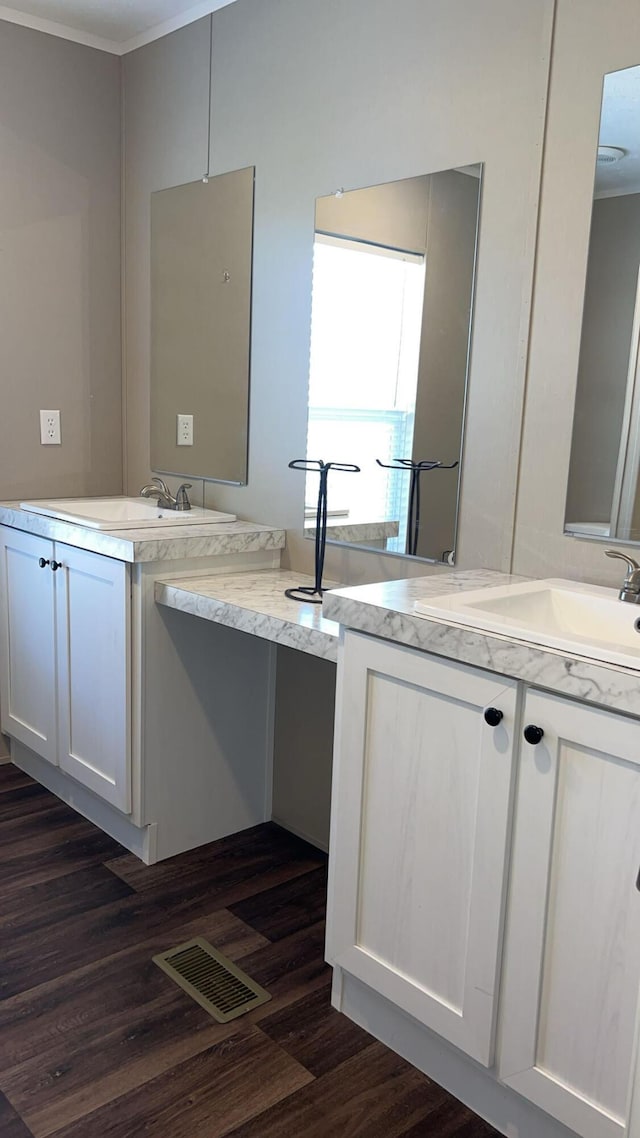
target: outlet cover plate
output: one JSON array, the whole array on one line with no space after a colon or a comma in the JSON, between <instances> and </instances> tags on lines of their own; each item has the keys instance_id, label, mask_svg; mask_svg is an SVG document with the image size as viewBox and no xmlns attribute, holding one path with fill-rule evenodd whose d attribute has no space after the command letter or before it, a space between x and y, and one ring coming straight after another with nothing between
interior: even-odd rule
<instances>
[{"instance_id":1,"label":"outlet cover plate","mask_svg":"<svg viewBox=\"0 0 640 1138\"><path fill-rule=\"evenodd\" d=\"M193 446L193 414L179 414L177 416L177 445L182 446Z\"/></svg>"},{"instance_id":2,"label":"outlet cover plate","mask_svg":"<svg viewBox=\"0 0 640 1138\"><path fill-rule=\"evenodd\" d=\"M61 435L60 410L40 410L40 440L42 445L61 445Z\"/></svg>"}]
</instances>

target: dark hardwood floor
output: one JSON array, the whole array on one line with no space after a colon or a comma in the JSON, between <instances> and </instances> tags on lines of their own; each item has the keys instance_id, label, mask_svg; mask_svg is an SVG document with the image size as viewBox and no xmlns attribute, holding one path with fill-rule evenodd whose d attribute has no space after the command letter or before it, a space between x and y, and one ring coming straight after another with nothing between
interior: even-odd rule
<instances>
[{"instance_id":1,"label":"dark hardwood floor","mask_svg":"<svg viewBox=\"0 0 640 1138\"><path fill-rule=\"evenodd\" d=\"M330 971L323 960L326 867L324 855L270 823L148 868L12 766L0 766L0 1138L362 1138L491 1138L496 1132L425 1077L330 1007ZM206 937L273 993L271 1002L228 1025L219 1025L152 964L151 955L197 935Z\"/></svg>"}]
</instances>

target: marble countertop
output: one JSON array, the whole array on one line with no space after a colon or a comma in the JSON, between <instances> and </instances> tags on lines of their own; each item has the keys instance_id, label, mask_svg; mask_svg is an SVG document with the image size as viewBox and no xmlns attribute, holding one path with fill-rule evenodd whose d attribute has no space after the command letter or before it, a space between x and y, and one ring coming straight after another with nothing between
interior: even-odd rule
<instances>
[{"instance_id":1,"label":"marble countertop","mask_svg":"<svg viewBox=\"0 0 640 1138\"><path fill-rule=\"evenodd\" d=\"M351 521L347 518L329 518L327 524L327 540L353 543L380 540L397 536L399 531L399 520L389 520ZM307 518L304 527L304 536L314 538L316 531L315 518L312 522Z\"/></svg>"},{"instance_id":2,"label":"marble countertop","mask_svg":"<svg viewBox=\"0 0 640 1138\"><path fill-rule=\"evenodd\" d=\"M284 590L301 585L313 585L313 579L289 570L261 570L256 572L246 571L226 574L155 581L155 599L160 604L332 661L337 659L339 625L324 615L324 605L294 601L284 596Z\"/></svg>"},{"instance_id":3,"label":"marble countertop","mask_svg":"<svg viewBox=\"0 0 640 1138\"><path fill-rule=\"evenodd\" d=\"M18 503L0 503L0 523L52 540L131 563L171 560L281 549L285 546L286 532L282 529L245 521L183 526L117 530L97 530L22 510Z\"/></svg>"},{"instance_id":4,"label":"marble countertop","mask_svg":"<svg viewBox=\"0 0 640 1138\"><path fill-rule=\"evenodd\" d=\"M413 611L414 600L446 595L455 592L518 582L526 579L493 571L469 570L439 572L424 577L345 588L325 594L323 606L325 616L347 627L518 679L550 691L640 717L640 673L580 657L420 616Z\"/></svg>"}]
</instances>

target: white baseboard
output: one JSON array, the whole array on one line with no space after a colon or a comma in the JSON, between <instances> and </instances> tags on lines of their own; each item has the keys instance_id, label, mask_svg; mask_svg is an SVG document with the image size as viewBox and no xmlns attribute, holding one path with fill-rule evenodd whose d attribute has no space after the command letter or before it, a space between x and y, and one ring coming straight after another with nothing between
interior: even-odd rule
<instances>
[{"instance_id":1,"label":"white baseboard","mask_svg":"<svg viewBox=\"0 0 640 1138\"><path fill-rule=\"evenodd\" d=\"M339 968L334 968L332 995L333 1006L428 1076L508 1138L576 1138L575 1134L512 1090L498 1082L496 1076L401 1011L384 998Z\"/></svg>"},{"instance_id":2,"label":"white baseboard","mask_svg":"<svg viewBox=\"0 0 640 1138\"><path fill-rule=\"evenodd\" d=\"M149 827L139 828L107 803L103 802L77 783L22 744L14 740L12 744L12 759L16 766L42 785L92 823L137 856L147 864L151 864L153 851L150 847Z\"/></svg>"},{"instance_id":3,"label":"white baseboard","mask_svg":"<svg viewBox=\"0 0 640 1138\"><path fill-rule=\"evenodd\" d=\"M313 835L291 825L286 821L272 814L271 821L276 825L300 838L325 853L328 853L328 844L324 841Z\"/></svg>"}]
</instances>

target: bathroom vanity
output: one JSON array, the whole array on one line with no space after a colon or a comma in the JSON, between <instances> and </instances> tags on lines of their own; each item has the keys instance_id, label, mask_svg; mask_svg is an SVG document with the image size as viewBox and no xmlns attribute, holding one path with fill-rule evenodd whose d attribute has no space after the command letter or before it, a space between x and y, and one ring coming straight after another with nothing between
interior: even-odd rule
<instances>
[{"instance_id":1,"label":"bathroom vanity","mask_svg":"<svg viewBox=\"0 0 640 1138\"><path fill-rule=\"evenodd\" d=\"M8 505L0 507L0 695L3 731L11 737L13 762L149 863L270 818L272 693L270 645L204 621L189 620L155 603L155 582L278 568L285 535L281 529L244 522L178 525L109 531L63 521Z\"/></svg>"},{"instance_id":2,"label":"bathroom vanity","mask_svg":"<svg viewBox=\"0 0 640 1138\"><path fill-rule=\"evenodd\" d=\"M640 981L640 675L635 671L457 624L445 616L425 618L414 611L415 600L438 606L441 595L511 584L515 579L492 573L467 572L340 590L325 597L325 613L342 624L338 670L327 953L334 968L333 1004L461 1098L506 1134L539 1138L577 1133L585 1138L635 1138L640 1132L640 1088L637 1094L637 1016ZM632 620L636 605L620 605Z\"/></svg>"},{"instance_id":3,"label":"bathroom vanity","mask_svg":"<svg viewBox=\"0 0 640 1138\"><path fill-rule=\"evenodd\" d=\"M628 666L609 664L605 646L587 656L576 631L576 652L526 641L520 632L469 626L473 605L500 613L504 594L522 598L530 620L541 587L496 572L436 572L429 577L330 591L321 606L299 606L282 595L300 577L279 568L284 531L243 522L107 532L10 507L0 506L0 645L3 722L17 764L149 863L270 818L274 645L280 644L338 663L327 950L334 971L333 1003L509 1135L519 1138L638 1138L637 1015L640 982L640 685L633 634L623 646ZM611 605L611 590L592 590L598 604ZM635 617L635 605L621 606L625 626ZM575 586L580 605L590 587Z\"/></svg>"}]
</instances>

